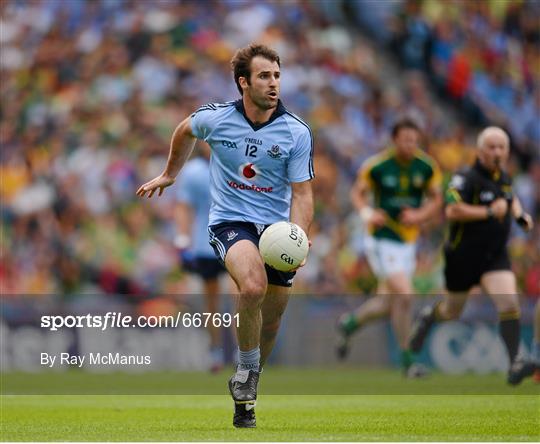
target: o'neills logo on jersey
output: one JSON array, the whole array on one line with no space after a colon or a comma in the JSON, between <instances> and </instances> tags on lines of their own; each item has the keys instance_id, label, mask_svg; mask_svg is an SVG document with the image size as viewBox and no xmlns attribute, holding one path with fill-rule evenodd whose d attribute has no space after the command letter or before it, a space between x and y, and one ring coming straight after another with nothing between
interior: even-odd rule
<instances>
[{"instance_id":1,"label":"o'neills logo on jersey","mask_svg":"<svg viewBox=\"0 0 540 444\"><path fill-rule=\"evenodd\" d=\"M273 187L261 187L253 185L250 185L240 184L233 181L228 181L227 183L229 187L233 188L234 189L250 191L261 193L272 193L273 191Z\"/></svg>"}]
</instances>

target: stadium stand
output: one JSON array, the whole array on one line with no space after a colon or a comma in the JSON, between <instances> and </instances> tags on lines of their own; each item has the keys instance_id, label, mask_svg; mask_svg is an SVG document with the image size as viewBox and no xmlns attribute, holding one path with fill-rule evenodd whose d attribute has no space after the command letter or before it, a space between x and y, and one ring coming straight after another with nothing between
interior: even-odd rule
<instances>
[{"instance_id":1,"label":"stadium stand","mask_svg":"<svg viewBox=\"0 0 540 444\"><path fill-rule=\"evenodd\" d=\"M138 294L159 292L180 293L192 291L176 264L171 195L155 201L136 200L136 186L157 173L168 151L168 140L174 126L189 112L205 102L235 99L237 92L227 65L235 49L256 39L276 48L283 56L282 99L287 106L310 122L316 133L315 184L316 218L312 232L313 246L309 262L299 275L297 291L328 294L369 291L374 283L364 260L358 258L363 242L347 195L359 164L388 142L388 129L395 117L406 112L415 116L427 130L426 149L439 160L447 176L473 157L473 126L492 122L505 126L512 133L514 153L511 166L517 192L527 210L536 216L537 228L528 241L516 230L511 242L516 272L525 294L540 295L540 148L540 71L538 28L531 20L536 2L385 1L367 9L364 2L248 2L222 1L145 2L104 0L89 2L42 1L0 2L2 50L0 81L2 100L0 131L0 162L3 236L0 269L0 286L4 295L28 294L64 298L83 293ZM416 288L425 293L442 290L439 249L443 231L439 229L422 242ZM392 70L380 52L397 54L405 74L399 79L381 75ZM435 105L430 89L436 93L450 111ZM448 123L455 109L461 118L454 126Z\"/></svg>"}]
</instances>

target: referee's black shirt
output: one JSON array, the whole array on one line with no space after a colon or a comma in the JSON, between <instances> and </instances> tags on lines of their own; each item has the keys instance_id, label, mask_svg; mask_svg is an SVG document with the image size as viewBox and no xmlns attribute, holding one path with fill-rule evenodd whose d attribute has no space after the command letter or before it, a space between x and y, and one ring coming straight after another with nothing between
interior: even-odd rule
<instances>
[{"instance_id":1,"label":"referee's black shirt","mask_svg":"<svg viewBox=\"0 0 540 444\"><path fill-rule=\"evenodd\" d=\"M451 221L449 237L445 247L447 251L473 251L479 254L482 250L486 253L500 251L505 248L511 230L511 206L513 198L511 177L505 172L491 173L476 159L475 165L455 174L451 180L446 195L446 204L452 203L463 202L474 205L483 205L488 206L496 199L502 197L508 201L508 211L503 220L492 218L482 220L466 222Z\"/></svg>"}]
</instances>

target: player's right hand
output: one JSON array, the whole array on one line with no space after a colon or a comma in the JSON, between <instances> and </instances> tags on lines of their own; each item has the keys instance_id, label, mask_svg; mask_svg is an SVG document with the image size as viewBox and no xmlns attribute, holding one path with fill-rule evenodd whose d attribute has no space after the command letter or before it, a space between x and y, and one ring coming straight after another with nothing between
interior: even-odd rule
<instances>
[{"instance_id":1,"label":"player's right hand","mask_svg":"<svg viewBox=\"0 0 540 444\"><path fill-rule=\"evenodd\" d=\"M162 174L139 187L136 193L139 197L144 197L147 192L149 192L147 197L150 198L152 197L156 190L158 190L158 196L161 196L163 193L163 189L171 185L175 182L174 178Z\"/></svg>"},{"instance_id":2,"label":"player's right hand","mask_svg":"<svg viewBox=\"0 0 540 444\"><path fill-rule=\"evenodd\" d=\"M491 209L495 218L502 220L505 216L508 210L508 204L507 200L501 197L492 202L490 206Z\"/></svg>"},{"instance_id":3,"label":"player's right hand","mask_svg":"<svg viewBox=\"0 0 540 444\"><path fill-rule=\"evenodd\" d=\"M387 220L387 215L385 211L381 209L375 209L372 214L369 221L369 224L377 228L379 228L385 225Z\"/></svg>"}]
</instances>

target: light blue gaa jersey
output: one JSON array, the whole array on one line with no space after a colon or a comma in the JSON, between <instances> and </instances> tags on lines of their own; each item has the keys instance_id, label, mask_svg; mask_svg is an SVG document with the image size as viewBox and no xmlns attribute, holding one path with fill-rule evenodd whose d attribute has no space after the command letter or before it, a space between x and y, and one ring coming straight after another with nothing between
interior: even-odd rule
<instances>
[{"instance_id":1,"label":"light blue gaa jersey","mask_svg":"<svg viewBox=\"0 0 540 444\"><path fill-rule=\"evenodd\" d=\"M202 158L194 158L185 164L175 185L176 197L177 201L187 204L192 208L193 214L193 223L191 229L191 246L189 250L195 257L211 258L215 259L215 254L212 248L208 242L208 233L207 229L211 198L209 184L209 164L207 160Z\"/></svg>"},{"instance_id":2,"label":"light blue gaa jersey","mask_svg":"<svg viewBox=\"0 0 540 444\"><path fill-rule=\"evenodd\" d=\"M208 104L202 107L191 116L192 131L197 138L205 140L211 146L212 152L210 163L210 189L212 200L209 221L210 225L231 221L241 221L262 224L271 224L275 222L289 219L291 192L291 183L307 181L314 177L313 164L313 138L308 125L296 116L286 110L280 100L275 111L266 123L259 125L253 124L245 114L242 100L220 104Z\"/></svg>"}]
</instances>

